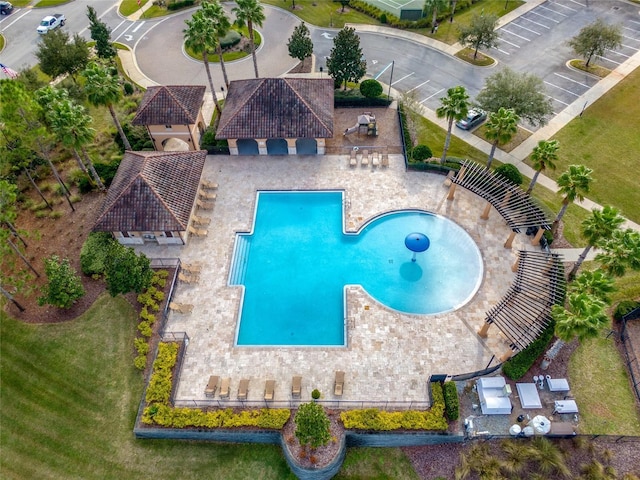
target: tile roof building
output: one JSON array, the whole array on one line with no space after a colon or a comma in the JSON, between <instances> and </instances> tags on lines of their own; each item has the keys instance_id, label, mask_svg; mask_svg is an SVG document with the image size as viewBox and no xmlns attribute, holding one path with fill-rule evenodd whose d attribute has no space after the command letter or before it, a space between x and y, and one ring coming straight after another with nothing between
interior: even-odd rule
<instances>
[{"instance_id":1,"label":"tile roof building","mask_svg":"<svg viewBox=\"0 0 640 480\"><path fill-rule=\"evenodd\" d=\"M215 137L228 140L231 154L249 155L288 154L292 155L311 154L324 154L324 139L333 137L334 87L332 79L289 78L263 78L235 81L231 82Z\"/></svg>"}]
</instances>

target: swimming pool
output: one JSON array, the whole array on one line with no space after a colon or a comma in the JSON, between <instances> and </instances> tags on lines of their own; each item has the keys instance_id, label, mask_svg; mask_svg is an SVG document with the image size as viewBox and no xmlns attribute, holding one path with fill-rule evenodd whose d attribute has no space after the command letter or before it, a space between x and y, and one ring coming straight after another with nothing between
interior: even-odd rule
<instances>
[{"instance_id":1,"label":"swimming pool","mask_svg":"<svg viewBox=\"0 0 640 480\"><path fill-rule=\"evenodd\" d=\"M482 259L478 248L469 235L455 223L443 217L419 210L408 210L389 212L374 218L356 234L344 234L343 217L343 193L338 191L288 192L258 192L252 232L237 234L229 281L229 285L244 285L244 292L235 344L242 346L341 346L346 344L344 286L359 284L377 301L394 310L412 314L435 314L457 309L469 301L480 287L483 271ZM428 251L417 254L416 262L411 262L412 254L405 246L405 237L412 232L421 232L429 237L431 245Z\"/></svg>"}]
</instances>

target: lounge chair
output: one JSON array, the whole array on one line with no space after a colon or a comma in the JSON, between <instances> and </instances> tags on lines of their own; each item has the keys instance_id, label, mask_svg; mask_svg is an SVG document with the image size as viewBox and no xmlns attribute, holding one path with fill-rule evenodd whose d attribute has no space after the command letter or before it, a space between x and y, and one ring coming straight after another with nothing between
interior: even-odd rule
<instances>
[{"instance_id":1,"label":"lounge chair","mask_svg":"<svg viewBox=\"0 0 640 480\"><path fill-rule=\"evenodd\" d=\"M219 394L220 398L229 398L230 390L230 385L231 379L228 377L222 380L220 388L220 392Z\"/></svg>"},{"instance_id":2,"label":"lounge chair","mask_svg":"<svg viewBox=\"0 0 640 480\"><path fill-rule=\"evenodd\" d=\"M170 302L169 304L169 308L173 311L184 314L191 313L193 309L193 305L189 304L185 304L174 302Z\"/></svg>"},{"instance_id":3,"label":"lounge chair","mask_svg":"<svg viewBox=\"0 0 640 480\"><path fill-rule=\"evenodd\" d=\"M335 374L334 391L334 395L338 396L342 396L343 393L344 381L345 372L341 371L336 371Z\"/></svg>"},{"instance_id":4,"label":"lounge chair","mask_svg":"<svg viewBox=\"0 0 640 480\"><path fill-rule=\"evenodd\" d=\"M387 152L382 154L381 165L383 167L389 167L389 161Z\"/></svg>"},{"instance_id":5,"label":"lounge chair","mask_svg":"<svg viewBox=\"0 0 640 480\"><path fill-rule=\"evenodd\" d=\"M202 217L200 217L196 215L192 215L192 222L200 226L207 226L210 224L211 220L210 218Z\"/></svg>"},{"instance_id":6,"label":"lounge chair","mask_svg":"<svg viewBox=\"0 0 640 480\"><path fill-rule=\"evenodd\" d=\"M265 383L264 400L267 401L272 401L274 398L275 381L273 380L267 380Z\"/></svg>"},{"instance_id":7,"label":"lounge chair","mask_svg":"<svg viewBox=\"0 0 640 480\"><path fill-rule=\"evenodd\" d=\"M247 379L241 379L238 389L238 400L245 400L247 399L248 391L249 380Z\"/></svg>"},{"instance_id":8,"label":"lounge chair","mask_svg":"<svg viewBox=\"0 0 640 480\"><path fill-rule=\"evenodd\" d=\"M216 392L219 380L219 376L215 376L211 375L209 379L208 383L205 389L205 395L208 397L214 397Z\"/></svg>"},{"instance_id":9,"label":"lounge chair","mask_svg":"<svg viewBox=\"0 0 640 480\"><path fill-rule=\"evenodd\" d=\"M198 194L201 199L210 200L214 200L217 198L217 194L205 192L204 190L199 190Z\"/></svg>"},{"instance_id":10,"label":"lounge chair","mask_svg":"<svg viewBox=\"0 0 640 480\"><path fill-rule=\"evenodd\" d=\"M196 205L200 208L204 210L209 210L213 209L214 205L214 204L209 202L205 202L199 199L196 200Z\"/></svg>"},{"instance_id":11,"label":"lounge chair","mask_svg":"<svg viewBox=\"0 0 640 480\"><path fill-rule=\"evenodd\" d=\"M189 284L194 284L198 283L198 276L186 274L179 271L178 276L179 281Z\"/></svg>"},{"instance_id":12,"label":"lounge chair","mask_svg":"<svg viewBox=\"0 0 640 480\"><path fill-rule=\"evenodd\" d=\"M202 180L201 182L201 186L206 189L209 189L214 190L218 188L218 184L207 180Z\"/></svg>"},{"instance_id":13,"label":"lounge chair","mask_svg":"<svg viewBox=\"0 0 640 480\"><path fill-rule=\"evenodd\" d=\"M188 232L191 234L199 237L203 237L207 235L208 233L207 229L196 228L192 226L188 226Z\"/></svg>"},{"instance_id":14,"label":"lounge chair","mask_svg":"<svg viewBox=\"0 0 640 480\"><path fill-rule=\"evenodd\" d=\"M378 152L373 152L372 157L372 165L373 167L377 167L379 164L379 156Z\"/></svg>"},{"instance_id":15,"label":"lounge chair","mask_svg":"<svg viewBox=\"0 0 640 480\"><path fill-rule=\"evenodd\" d=\"M301 387L302 377L300 376L294 376L292 380L292 397L297 398L301 397Z\"/></svg>"},{"instance_id":16,"label":"lounge chair","mask_svg":"<svg viewBox=\"0 0 640 480\"><path fill-rule=\"evenodd\" d=\"M362 154L361 165L364 166L368 166L369 162L369 151L365 149Z\"/></svg>"},{"instance_id":17,"label":"lounge chair","mask_svg":"<svg viewBox=\"0 0 640 480\"><path fill-rule=\"evenodd\" d=\"M350 161L349 165L352 167L358 166L357 165L357 150L353 149L351 149L350 156Z\"/></svg>"},{"instance_id":18,"label":"lounge chair","mask_svg":"<svg viewBox=\"0 0 640 480\"><path fill-rule=\"evenodd\" d=\"M196 263L181 263L181 269L189 273L194 274L199 274L201 271L201 265L200 265Z\"/></svg>"}]
</instances>

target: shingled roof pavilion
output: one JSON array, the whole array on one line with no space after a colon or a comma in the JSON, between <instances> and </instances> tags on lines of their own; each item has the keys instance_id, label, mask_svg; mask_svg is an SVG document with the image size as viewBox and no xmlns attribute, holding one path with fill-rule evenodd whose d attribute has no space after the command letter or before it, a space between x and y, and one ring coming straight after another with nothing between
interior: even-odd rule
<instances>
[{"instance_id":1,"label":"shingled roof pavilion","mask_svg":"<svg viewBox=\"0 0 640 480\"><path fill-rule=\"evenodd\" d=\"M206 128L202 110L206 86L152 86L147 89L134 118L131 124L146 126L156 150L163 150L171 138L179 140L178 144L183 144L181 150L199 150L200 139Z\"/></svg>"},{"instance_id":2,"label":"shingled roof pavilion","mask_svg":"<svg viewBox=\"0 0 640 480\"><path fill-rule=\"evenodd\" d=\"M235 81L231 81L215 138L228 140L230 153L236 155L312 155L325 153L325 139L333 137L334 87L332 79L291 78L264 78Z\"/></svg>"},{"instance_id":3,"label":"shingled roof pavilion","mask_svg":"<svg viewBox=\"0 0 640 480\"><path fill-rule=\"evenodd\" d=\"M195 210L200 182L207 151L171 152L128 152L124 156L107 194L92 230L110 232L121 243L127 245L143 244L148 241L160 244L185 244L191 215Z\"/></svg>"}]
</instances>

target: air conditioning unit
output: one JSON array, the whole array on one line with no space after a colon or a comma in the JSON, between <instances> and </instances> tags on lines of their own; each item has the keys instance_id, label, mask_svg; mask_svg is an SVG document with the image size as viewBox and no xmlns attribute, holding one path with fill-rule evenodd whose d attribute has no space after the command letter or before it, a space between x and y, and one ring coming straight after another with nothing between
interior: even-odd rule
<instances>
[{"instance_id":1,"label":"air conditioning unit","mask_svg":"<svg viewBox=\"0 0 640 480\"><path fill-rule=\"evenodd\" d=\"M509 384L506 384L503 388L502 392L502 396L505 397L506 397L510 396L512 392L511 387Z\"/></svg>"}]
</instances>

